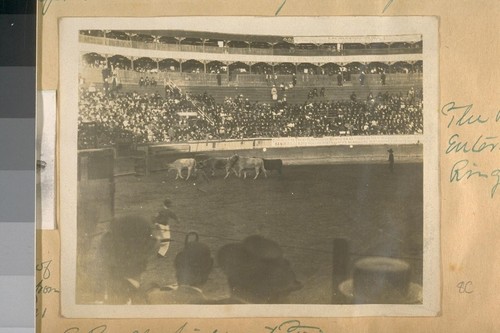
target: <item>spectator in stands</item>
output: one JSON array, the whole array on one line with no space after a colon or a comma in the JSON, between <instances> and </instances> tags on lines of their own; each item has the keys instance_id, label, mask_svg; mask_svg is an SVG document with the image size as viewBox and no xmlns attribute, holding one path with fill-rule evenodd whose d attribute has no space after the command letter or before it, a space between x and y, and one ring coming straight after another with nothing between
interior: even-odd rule
<instances>
[{"instance_id":1,"label":"spectator in stands","mask_svg":"<svg viewBox=\"0 0 500 333\"><path fill-rule=\"evenodd\" d=\"M135 216L126 216L111 222L110 229L101 239L100 253L103 261L103 268L105 272L106 289L108 297L106 301L109 304L145 304L146 300L147 288L141 285L140 276L146 269L148 257L154 252L156 242L152 235L151 226L146 220L141 217Z\"/></svg>"},{"instance_id":2,"label":"spectator in stands","mask_svg":"<svg viewBox=\"0 0 500 333\"><path fill-rule=\"evenodd\" d=\"M337 75L337 85L339 86L343 86L343 76L341 71L339 71Z\"/></svg>"},{"instance_id":3,"label":"spectator in stands","mask_svg":"<svg viewBox=\"0 0 500 333\"><path fill-rule=\"evenodd\" d=\"M161 288L156 288L148 292L148 304L205 304L210 302L203 293L202 288L206 283L213 266L213 260L209 246L198 241L198 234L193 232L187 234L183 250L176 255L174 264L177 282L178 285ZM190 236L195 235L194 241L189 241Z\"/></svg>"},{"instance_id":4,"label":"spectator in stands","mask_svg":"<svg viewBox=\"0 0 500 333\"><path fill-rule=\"evenodd\" d=\"M364 86L365 82L365 75L364 71L362 71L359 77L359 79L361 86Z\"/></svg>"},{"instance_id":5,"label":"spectator in stands","mask_svg":"<svg viewBox=\"0 0 500 333\"><path fill-rule=\"evenodd\" d=\"M165 98L155 93L124 93L114 92L108 95L94 89L81 88L79 104L79 148L112 145L118 140L128 138L136 143L157 142L176 142L189 140L201 140L225 138L236 139L260 137L315 136L332 136L344 134L357 135L422 134L422 99L421 90L416 91L412 101L411 94L379 94L377 98L357 99L356 92L351 93L351 101L315 102L314 88L310 91L309 101L305 104L290 104L284 95L278 104L251 102L241 94L233 98L227 97L223 103L216 103L213 97L207 94L188 97L169 81L165 83ZM83 126L88 123L94 123L96 139L88 137L89 133ZM270 95L274 101L278 101L278 91L274 86ZM179 114L197 114L197 116L186 117Z\"/></svg>"},{"instance_id":6,"label":"spectator in stands","mask_svg":"<svg viewBox=\"0 0 500 333\"><path fill-rule=\"evenodd\" d=\"M296 75L294 72L292 75L292 83L293 87L295 87L297 83L297 80Z\"/></svg>"},{"instance_id":7,"label":"spectator in stands","mask_svg":"<svg viewBox=\"0 0 500 333\"><path fill-rule=\"evenodd\" d=\"M221 86L222 80L222 78L219 70L217 70L216 78L217 80L217 85L220 86Z\"/></svg>"},{"instance_id":8,"label":"spectator in stands","mask_svg":"<svg viewBox=\"0 0 500 333\"><path fill-rule=\"evenodd\" d=\"M281 247L275 242L258 235L254 235L246 238L240 243L227 244L220 248L217 255L217 261L227 278L227 281L231 294L229 298L218 301L217 304L243 304L247 303L260 304L284 304L288 303L288 298L291 293L302 288L302 284L297 279L289 261L285 259Z\"/></svg>"},{"instance_id":9,"label":"spectator in stands","mask_svg":"<svg viewBox=\"0 0 500 333\"><path fill-rule=\"evenodd\" d=\"M276 101L278 96L278 93L276 88L274 84L271 90L271 96L273 101Z\"/></svg>"},{"instance_id":10,"label":"spectator in stands","mask_svg":"<svg viewBox=\"0 0 500 333\"><path fill-rule=\"evenodd\" d=\"M141 75L141 77L139 81L139 85L140 87L144 86L144 82L145 84L144 79Z\"/></svg>"}]
</instances>

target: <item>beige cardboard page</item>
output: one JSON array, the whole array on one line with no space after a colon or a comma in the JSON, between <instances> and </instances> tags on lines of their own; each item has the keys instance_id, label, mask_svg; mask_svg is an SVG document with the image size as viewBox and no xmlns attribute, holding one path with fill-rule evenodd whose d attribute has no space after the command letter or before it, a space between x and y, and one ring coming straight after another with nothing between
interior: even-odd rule
<instances>
[{"instance_id":1,"label":"beige cardboard page","mask_svg":"<svg viewBox=\"0 0 500 333\"><path fill-rule=\"evenodd\" d=\"M286 318L172 319L70 319L61 317L60 302L60 235L58 230L40 231L37 240L37 328L39 332L118 332L122 333L135 332L277 332L294 328L304 332L331 332L342 331L365 332L472 332L495 332L500 329L498 279L500 275L500 261L498 240L500 236L500 219L498 215L500 200L500 152L500 102L499 98L500 56L499 21L500 1L417 1L389 0L369 1L361 0L319 1L189 1L65 0L45 0L39 2L38 75L38 90L59 90L58 26L61 17L81 17L104 16L108 17L215 16L235 15L264 16L353 16L435 16L439 18L439 103L440 139L439 150L440 158L441 232L441 311L437 317Z\"/></svg>"}]
</instances>

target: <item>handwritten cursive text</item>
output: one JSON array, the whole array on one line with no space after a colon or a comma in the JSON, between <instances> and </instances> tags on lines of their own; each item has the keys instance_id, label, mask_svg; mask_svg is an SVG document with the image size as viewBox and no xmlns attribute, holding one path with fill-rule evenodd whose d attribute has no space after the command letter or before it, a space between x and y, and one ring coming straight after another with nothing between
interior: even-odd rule
<instances>
[{"instance_id":1,"label":"handwritten cursive text","mask_svg":"<svg viewBox=\"0 0 500 333\"><path fill-rule=\"evenodd\" d=\"M448 141L448 146L446 150L446 154L453 153L472 153L491 152L500 151L500 138L497 136L485 136L481 135L471 142L466 140L462 141L459 134L453 134Z\"/></svg>"},{"instance_id":2,"label":"handwritten cursive text","mask_svg":"<svg viewBox=\"0 0 500 333\"><path fill-rule=\"evenodd\" d=\"M457 182L474 178L494 179L494 183L491 188L490 195L492 199L496 192L497 188L500 184L500 169L495 169L488 172L480 170L476 164L474 163L471 164L468 159L460 160L454 164L451 170L450 177L449 179L450 183Z\"/></svg>"},{"instance_id":3,"label":"handwritten cursive text","mask_svg":"<svg viewBox=\"0 0 500 333\"><path fill-rule=\"evenodd\" d=\"M291 332L300 333L324 333L319 327L314 326L302 325L299 320L288 320L272 327L268 326L264 327L269 330L269 333L276 333L280 332L293 333Z\"/></svg>"},{"instance_id":4,"label":"handwritten cursive text","mask_svg":"<svg viewBox=\"0 0 500 333\"><path fill-rule=\"evenodd\" d=\"M471 112L473 104L462 106L455 106L455 102L450 102L441 108L441 113L446 116L452 115L447 127L450 128L452 125L460 127L465 125L482 124L488 122L489 118L483 118L482 115L472 114Z\"/></svg>"}]
</instances>

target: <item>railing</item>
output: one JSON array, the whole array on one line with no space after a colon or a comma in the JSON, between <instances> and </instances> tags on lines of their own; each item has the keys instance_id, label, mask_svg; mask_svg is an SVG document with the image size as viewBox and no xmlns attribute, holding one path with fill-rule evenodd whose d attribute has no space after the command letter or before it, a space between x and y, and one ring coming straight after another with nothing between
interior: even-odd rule
<instances>
[{"instance_id":1,"label":"railing","mask_svg":"<svg viewBox=\"0 0 500 333\"><path fill-rule=\"evenodd\" d=\"M152 50L169 51L197 52L202 53L217 53L263 55L310 56L334 56L357 55L374 55L397 54L415 54L422 53L422 48L376 48L354 49L335 50L331 49L303 49L293 48L289 49L271 48L267 49L263 48L253 48L221 47L202 45L166 44L156 42L152 43L137 41L120 40L93 36L79 35L79 42L86 43L122 47Z\"/></svg>"},{"instance_id":2,"label":"railing","mask_svg":"<svg viewBox=\"0 0 500 333\"><path fill-rule=\"evenodd\" d=\"M138 84L141 77L144 78L147 76L156 80L158 86L164 86L164 80L171 80L178 86L217 86L217 74L201 73L163 72L155 73L142 73L130 70L119 70L118 75L119 83L126 84ZM280 84L290 84L292 81L292 75L278 75L276 80L273 78L268 80L264 74L240 74L232 75L230 81L227 74L221 77L221 86L235 85L242 86L270 86L275 83L278 89ZM318 75L296 74L297 86L337 86L337 79L336 75L331 76L327 75ZM386 84L421 84L423 77L423 73L394 73L386 75ZM102 78L101 69L91 68L86 68L81 71L81 76L88 84L93 83L102 83ZM380 74L366 74L364 83L369 84L375 82L380 82ZM359 74L352 74L349 80L354 84L359 85Z\"/></svg>"}]
</instances>

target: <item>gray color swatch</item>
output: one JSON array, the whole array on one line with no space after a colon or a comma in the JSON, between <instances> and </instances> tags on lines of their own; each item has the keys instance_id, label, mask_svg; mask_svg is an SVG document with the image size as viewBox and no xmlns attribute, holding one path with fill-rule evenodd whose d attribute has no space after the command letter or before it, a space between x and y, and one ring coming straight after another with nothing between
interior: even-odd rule
<instances>
[{"instance_id":1,"label":"gray color swatch","mask_svg":"<svg viewBox=\"0 0 500 333\"><path fill-rule=\"evenodd\" d=\"M0 170L0 222L27 222L34 223L35 215L35 171L20 171Z\"/></svg>"},{"instance_id":2,"label":"gray color swatch","mask_svg":"<svg viewBox=\"0 0 500 333\"><path fill-rule=\"evenodd\" d=\"M35 118L35 106L36 76L35 67L0 67L0 117L5 118Z\"/></svg>"},{"instance_id":3,"label":"gray color swatch","mask_svg":"<svg viewBox=\"0 0 500 333\"><path fill-rule=\"evenodd\" d=\"M34 170L35 164L35 120L30 118L24 119L4 118L0 120L0 170Z\"/></svg>"},{"instance_id":4,"label":"gray color swatch","mask_svg":"<svg viewBox=\"0 0 500 333\"><path fill-rule=\"evenodd\" d=\"M35 305L34 298L34 278L31 274L30 276L0 276L0 292L3 300L11 300L7 302L0 302L0 327L34 327L34 321L33 310Z\"/></svg>"},{"instance_id":5,"label":"gray color swatch","mask_svg":"<svg viewBox=\"0 0 500 333\"><path fill-rule=\"evenodd\" d=\"M34 236L35 232L33 224L29 223L7 223L0 223L0 275L33 275L35 263L34 255L35 251L34 240Z\"/></svg>"}]
</instances>

